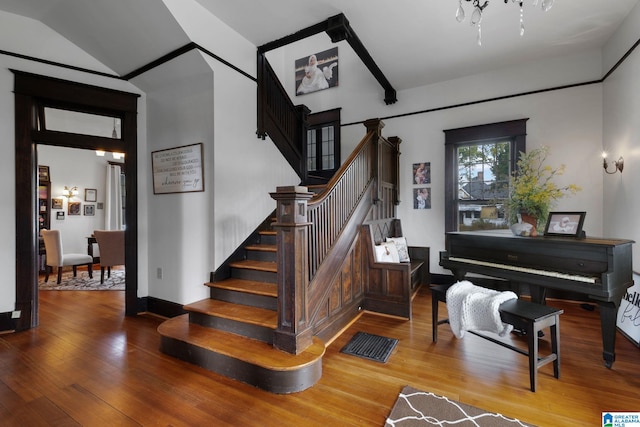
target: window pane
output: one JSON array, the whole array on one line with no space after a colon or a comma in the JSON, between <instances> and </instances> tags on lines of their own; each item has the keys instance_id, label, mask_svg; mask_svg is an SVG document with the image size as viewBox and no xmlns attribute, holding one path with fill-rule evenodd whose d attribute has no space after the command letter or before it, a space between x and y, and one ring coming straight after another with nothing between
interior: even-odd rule
<instances>
[{"instance_id":1,"label":"window pane","mask_svg":"<svg viewBox=\"0 0 640 427\"><path fill-rule=\"evenodd\" d=\"M316 164L316 132L313 130L307 130L307 167L308 171L317 171Z\"/></svg>"},{"instance_id":2,"label":"window pane","mask_svg":"<svg viewBox=\"0 0 640 427\"><path fill-rule=\"evenodd\" d=\"M122 132L121 129L121 120L118 118L78 112L53 108L45 106L44 110L46 129L48 130L65 132L77 134L97 136L117 139L121 139Z\"/></svg>"},{"instance_id":3,"label":"window pane","mask_svg":"<svg viewBox=\"0 0 640 427\"><path fill-rule=\"evenodd\" d=\"M458 181L457 186L458 208L458 229L463 231L485 229L508 228L508 223L504 215L503 205L509 194L510 158L510 141L502 140L461 146L457 148Z\"/></svg>"}]
</instances>

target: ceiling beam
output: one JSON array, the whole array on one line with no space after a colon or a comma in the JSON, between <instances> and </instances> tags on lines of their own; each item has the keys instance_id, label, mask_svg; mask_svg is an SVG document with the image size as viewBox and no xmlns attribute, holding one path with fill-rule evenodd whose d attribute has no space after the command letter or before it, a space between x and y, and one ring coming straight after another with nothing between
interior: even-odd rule
<instances>
[{"instance_id":1,"label":"ceiling beam","mask_svg":"<svg viewBox=\"0 0 640 427\"><path fill-rule=\"evenodd\" d=\"M396 91L376 63L349 23L345 15L342 13L329 18L325 21L306 28L292 34L258 47L258 53L263 54L267 52L307 38L325 31L334 43L341 41L346 41L360 58L365 65L383 88L385 92L385 96L384 100L387 105L394 104L397 100Z\"/></svg>"}]
</instances>

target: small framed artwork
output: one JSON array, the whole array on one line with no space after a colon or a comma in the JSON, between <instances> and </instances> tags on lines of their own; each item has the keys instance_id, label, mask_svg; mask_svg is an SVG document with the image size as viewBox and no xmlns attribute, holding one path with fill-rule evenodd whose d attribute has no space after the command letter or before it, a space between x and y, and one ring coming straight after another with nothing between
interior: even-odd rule
<instances>
[{"instance_id":1,"label":"small framed artwork","mask_svg":"<svg viewBox=\"0 0 640 427\"><path fill-rule=\"evenodd\" d=\"M101 210L102 210L104 206L103 203L104 202L97 202L97 204L96 209Z\"/></svg>"},{"instance_id":2,"label":"small framed artwork","mask_svg":"<svg viewBox=\"0 0 640 427\"><path fill-rule=\"evenodd\" d=\"M550 212L548 218L544 233L544 235L551 236L582 237L582 229L586 213L587 212Z\"/></svg>"},{"instance_id":3,"label":"small framed artwork","mask_svg":"<svg viewBox=\"0 0 640 427\"><path fill-rule=\"evenodd\" d=\"M65 215L64 211L60 211L56 213L56 219L59 220L63 220L65 219Z\"/></svg>"},{"instance_id":4,"label":"small framed artwork","mask_svg":"<svg viewBox=\"0 0 640 427\"><path fill-rule=\"evenodd\" d=\"M80 215L81 213L81 202L69 202L68 205L68 214L69 216L74 215Z\"/></svg>"},{"instance_id":5,"label":"small framed artwork","mask_svg":"<svg viewBox=\"0 0 640 427\"><path fill-rule=\"evenodd\" d=\"M426 184L431 184L430 175L431 171L430 170L430 162L423 162L421 163L414 163L412 166L413 180L413 184L417 185Z\"/></svg>"},{"instance_id":6,"label":"small framed artwork","mask_svg":"<svg viewBox=\"0 0 640 427\"><path fill-rule=\"evenodd\" d=\"M43 166L39 165L38 168L38 177L39 181L50 181L50 172L49 166Z\"/></svg>"},{"instance_id":7,"label":"small framed artwork","mask_svg":"<svg viewBox=\"0 0 640 427\"><path fill-rule=\"evenodd\" d=\"M95 216L95 205L91 204L85 204L84 207L84 215L87 216Z\"/></svg>"},{"instance_id":8,"label":"small framed artwork","mask_svg":"<svg viewBox=\"0 0 640 427\"><path fill-rule=\"evenodd\" d=\"M63 209L63 199L61 198L52 198L52 209Z\"/></svg>"},{"instance_id":9,"label":"small framed artwork","mask_svg":"<svg viewBox=\"0 0 640 427\"><path fill-rule=\"evenodd\" d=\"M91 189L87 188L86 190L85 188L85 195L84 200L87 202L96 202L97 200L97 190L95 189Z\"/></svg>"},{"instance_id":10,"label":"small framed artwork","mask_svg":"<svg viewBox=\"0 0 640 427\"><path fill-rule=\"evenodd\" d=\"M413 188L414 209L431 209L430 188L428 187Z\"/></svg>"}]
</instances>

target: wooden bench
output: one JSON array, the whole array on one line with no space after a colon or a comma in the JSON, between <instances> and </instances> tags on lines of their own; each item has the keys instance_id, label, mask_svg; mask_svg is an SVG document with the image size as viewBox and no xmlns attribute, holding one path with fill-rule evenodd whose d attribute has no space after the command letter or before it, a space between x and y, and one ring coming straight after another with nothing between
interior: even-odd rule
<instances>
[{"instance_id":1,"label":"wooden bench","mask_svg":"<svg viewBox=\"0 0 640 427\"><path fill-rule=\"evenodd\" d=\"M421 284L428 284L430 280L429 267L429 247L408 246L410 262L395 263L391 262L376 262L374 246L383 242L389 237L403 237L400 219L394 218L389 218L380 220L367 221L362 226L361 234L363 251L363 273L364 293L363 308L372 311L411 319L411 301Z\"/></svg>"},{"instance_id":2,"label":"wooden bench","mask_svg":"<svg viewBox=\"0 0 640 427\"><path fill-rule=\"evenodd\" d=\"M560 350L559 317L563 310L518 299L514 299L502 303L499 307L500 316L503 322L513 325L515 329L523 331L527 338L528 352L504 342L474 331L467 331L475 335L527 356L529 360L530 388L535 393L537 386L537 372L540 367L553 362L554 377L559 379L560 371ZM438 319L438 312L439 301L446 303L446 291L452 285L431 285L432 297L432 341L437 343L437 327L441 324L448 323L448 319ZM551 343L551 353L543 358L538 356L538 339L540 331L546 327L550 327Z\"/></svg>"}]
</instances>

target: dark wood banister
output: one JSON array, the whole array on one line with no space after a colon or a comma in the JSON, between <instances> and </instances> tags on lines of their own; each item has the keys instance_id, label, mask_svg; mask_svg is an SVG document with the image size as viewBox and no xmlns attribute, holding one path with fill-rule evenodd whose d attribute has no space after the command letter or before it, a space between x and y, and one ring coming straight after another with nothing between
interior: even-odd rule
<instances>
[{"instance_id":1,"label":"dark wood banister","mask_svg":"<svg viewBox=\"0 0 640 427\"><path fill-rule=\"evenodd\" d=\"M272 197L277 201L276 220L272 227L277 231L278 277L278 326L274 336L274 346L290 353L298 354L311 344L314 331L314 317L329 291L329 287L345 255L358 235L358 229L366 218L377 219L394 213L397 196L380 197L380 181L385 177L397 178L396 168L399 142L390 142L381 136L382 123L378 118L364 122L368 129L365 137L329 183L325 191L315 197L305 186L279 187ZM397 181L387 183L393 195L397 190Z\"/></svg>"}]
</instances>

